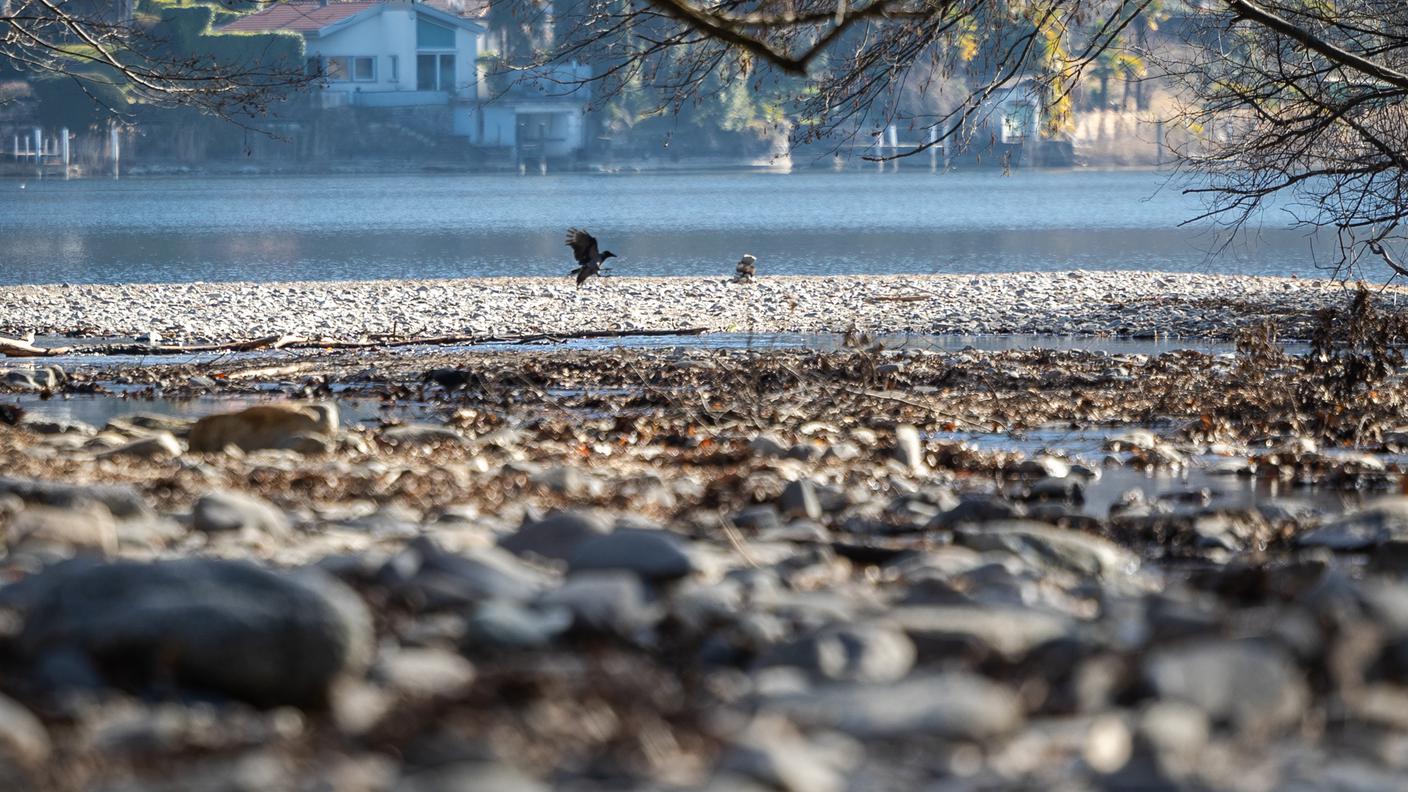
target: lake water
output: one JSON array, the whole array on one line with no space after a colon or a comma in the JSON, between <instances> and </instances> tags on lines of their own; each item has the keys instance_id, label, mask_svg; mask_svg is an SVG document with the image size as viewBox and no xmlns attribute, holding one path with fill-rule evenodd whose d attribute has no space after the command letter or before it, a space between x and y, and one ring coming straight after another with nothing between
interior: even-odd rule
<instances>
[{"instance_id":1,"label":"lake water","mask_svg":"<svg viewBox=\"0 0 1408 792\"><path fill-rule=\"evenodd\" d=\"M1325 276L1330 250L1270 214L1255 232L1214 256L1222 240L1206 225L1178 226L1201 211L1200 203L1156 172L1020 171L1010 176L986 170L969 172L587 175L528 177L497 175L389 175L135 179L119 181L0 181L0 284L28 283L421 278L565 274L572 265L561 238L571 224L589 229L622 258L613 262L619 274L690 275L729 273L742 252L757 254L761 274L966 273L1084 268Z\"/></svg>"}]
</instances>

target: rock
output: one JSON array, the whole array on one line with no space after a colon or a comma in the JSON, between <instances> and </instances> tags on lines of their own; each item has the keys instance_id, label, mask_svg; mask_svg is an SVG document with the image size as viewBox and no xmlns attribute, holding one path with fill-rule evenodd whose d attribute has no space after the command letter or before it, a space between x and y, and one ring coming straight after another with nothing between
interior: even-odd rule
<instances>
[{"instance_id":1,"label":"rock","mask_svg":"<svg viewBox=\"0 0 1408 792\"><path fill-rule=\"evenodd\" d=\"M1187 702L1198 706L1217 722L1229 722L1240 731L1259 734L1291 727L1300 720L1309 701L1309 694L1302 674L1285 651L1271 644L1250 640L1229 640L1207 639L1157 649L1146 657L1143 666L1144 677L1151 690L1160 698Z\"/></svg>"},{"instance_id":2,"label":"rock","mask_svg":"<svg viewBox=\"0 0 1408 792\"><path fill-rule=\"evenodd\" d=\"M630 638L654 625L661 616L659 609L647 603L645 587L638 576L628 571L593 571L573 574L561 587L544 595L538 603L545 608L566 610L572 614L575 628L587 632L611 634Z\"/></svg>"},{"instance_id":3,"label":"rock","mask_svg":"<svg viewBox=\"0 0 1408 792\"><path fill-rule=\"evenodd\" d=\"M291 532L291 525L286 515L272 504L260 498L236 492L211 492L199 498L192 509L192 527L196 530L205 533L245 532L279 537L286 536Z\"/></svg>"},{"instance_id":4,"label":"rock","mask_svg":"<svg viewBox=\"0 0 1408 792\"><path fill-rule=\"evenodd\" d=\"M1084 487L1081 482L1073 478L1061 478L1047 477L1037 481L1030 486L1025 494L1026 500L1039 501L1050 500L1071 503L1082 503L1084 499Z\"/></svg>"},{"instance_id":5,"label":"rock","mask_svg":"<svg viewBox=\"0 0 1408 792\"><path fill-rule=\"evenodd\" d=\"M31 373L17 370L5 370L0 376L0 383L11 389L36 391L44 388Z\"/></svg>"},{"instance_id":6,"label":"rock","mask_svg":"<svg viewBox=\"0 0 1408 792\"><path fill-rule=\"evenodd\" d=\"M1180 778L1194 773L1207 746L1211 731L1207 713L1197 706L1181 701L1157 701L1148 705L1139 713L1136 731L1137 748L1150 755L1163 777Z\"/></svg>"},{"instance_id":7,"label":"rock","mask_svg":"<svg viewBox=\"0 0 1408 792\"><path fill-rule=\"evenodd\" d=\"M888 625L871 623L829 626L790 643L777 647L761 660L764 666L783 665L801 668L825 679L854 681L865 683L890 683L903 678L914 665L916 655L914 643L903 632Z\"/></svg>"},{"instance_id":8,"label":"rock","mask_svg":"<svg viewBox=\"0 0 1408 792\"><path fill-rule=\"evenodd\" d=\"M955 537L957 543L982 551L1005 550L1042 566L1050 566L1088 576L1107 576L1132 572L1140 566L1137 556L1099 537L1027 521L1016 520L985 524L979 528L959 529Z\"/></svg>"},{"instance_id":9,"label":"rock","mask_svg":"<svg viewBox=\"0 0 1408 792\"><path fill-rule=\"evenodd\" d=\"M25 415L21 420L19 425L28 430L37 434L51 435L70 434L82 437L91 437L97 433L97 429L91 425L77 420L66 418L55 418L43 417L31 413Z\"/></svg>"},{"instance_id":10,"label":"rock","mask_svg":"<svg viewBox=\"0 0 1408 792\"><path fill-rule=\"evenodd\" d=\"M473 789L496 792L551 792L548 786L532 779L516 769L500 763L474 761L455 763L409 774L398 781L392 792L468 792Z\"/></svg>"},{"instance_id":11,"label":"rock","mask_svg":"<svg viewBox=\"0 0 1408 792\"><path fill-rule=\"evenodd\" d=\"M772 435L762 434L751 439L748 444L748 448L754 455L764 457L784 457L790 448Z\"/></svg>"},{"instance_id":12,"label":"rock","mask_svg":"<svg viewBox=\"0 0 1408 792\"><path fill-rule=\"evenodd\" d=\"M392 589L396 596L416 609L426 611L461 607L468 604L497 599L522 602L534 599L548 584L548 577L522 564L515 556L496 548L479 550L463 555L447 553L428 540L418 538L385 565L378 575L382 583Z\"/></svg>"},{"instance_id":13,"label":"rock","mask_svg":"<svg viewBox=\"0 0 1408 792\"><path fill-rule=\"evenodd\" d=\"M661 530L637 529L623 529L611 534L586 541L576 549L569 561L569 570L574 573L595 570L624 570L633 572L648 582L665 582L685 577L695 572L695 564L683 547L683 541L674 534Z\"/></svg>"},{"instance_id":14,"label":"rock","mask_svg":"<svg viewBox=\"0 0 1408 792\"><path fill-rule=\"evenodd\" d=\"M966 523L979 524L1004 520L1010 520L1021 517L1024 513L1020 506L1009 502L995 495L967 495L960 498L956 505L936 516L926 528L933 529L949 529Z\"/></svg>"},{"instance_id":15,"label":"rock","mask_svg":"<svg viewBox=\"0 0 1408 792\"><path fill-rule=\"evenodd\" d=\"M804 479L790 482L785 486L778 500L778 506L782 513L791 517L803 517L813 521L819 519L823 512L814 485L808 480Z\"/></svg>"},{"instance_id":16,"label":"rock","mask_svg":"<svg viewBox=\"0 0 1408 792\"><path fill-rule=\"evenodd\" d=\"M1073 630L1073 623L1068 618L1028 608L1008 606L948 605L907 605L893 609L889 615L909 636L918 648L920 658L927 660L940 660L957 655L978 653L979 657L994 654L1008 661L1017 661L1042 644L1065 637Z\"/></svg>"},{"instance_id":17,"label":"rock","mask_svg":"<svg viewBox=\"0 0 1408 792\"><path fill-rule=\"evenodd\" d=\"M1335 551L1350 552L1366 550L1393 539L1408 539L1408 497L1394 496L1374 500L1362 508L1348 513L1317 528L1300 535L1296 540L1302 547L1324 547Z\"/></svg>"},{"instance_id":18,"label":"rock","mask_svg":"<svg viewBox=\"0 0 1408 792\"><path fill-rule=\"evenodd\" d=\"M324 574L310 570L294 574L273 571L248 562L193 558L149 563L123 561L101 564L73 561L55 566L5 591L6 599L16 598L23 625L18 644L32 662L52 652L72 651L86 658L111 679L141 685L181 684L220 692L262 706L321 704L335 678L364 670L372 655L371 617L362 601L349 589Z\"/></svg>"},{"instance_id":19,"label":"rock","mask_svg":"<svg viewBox=\"0 0 1408 792\"><path fill-rule=\"evenodd\" d=\"M292 451L305 456L314 456L332 453L336 448L336 443L332 437L309 432L299 432L287 436L278 441L273 447L276 450Z\"/></svg>"},{"instance_id":20,"label":"rock","mask_svg":"<svg viewBox=\"0 0 1408 792\"><path fill-rule=\"evenodd\" d=\"M12 494L27 502L68 509L81 508L90 503L100 503L108 509L112 516L122 519L137 517L148 517L155 514L147 502L133 487L125 485L84 485L0 477L0 494Z\"/></svg>"},{"instance_id":21,"label":"rock","mask_svg":"<svg viewBox=\"0 0 1408 792\"><path fill-rule=\"evenodd\" d=\"M190 431L188 441L193 452L220 452L230 445L245 451L264 449L277 449L288 437L304 433L329 437L335 436L338 426L338 412L335 405L328 403L308 404L278 403L251 407L238 412L208 416L197 421Z\"/></svg>"},{"instance_id":22,"label":"rock","mask_svg":"<svg viewBox=\"0 0 1408 792\"><path fill-rule=\"evenodd\" d=\"M922 443L918 429L912 425L905 424L895 427L895 443L892 453L893 457L912 472L916 474L923 473L927 468L924 458Z\"/></svg>"},{"instance_id":23,"label":"rock","mask_svg":"<svg viewBox=\"0 0 1408 792\"><path fill-rule=\"evenodd\" d=\"M498 545L517 555L533 554L546 558L565 561L571 558L580 545L589 540L606 535L610 529L599 519L587 512L575 511L553 511L540 520L525 521L515 533L500 540Z\"/></svg>"},{"instance_id":24,"label":"rock","mask_svg":"<svg viewBox=\"0 0 1408 792\"><path fill-rule=\"evenodd\" d=\"M540 609L514 602L490 600L478 606L466 624L464 651L471 652L483 649L534 650L546 647L572 626L575 617L570 611L563 609Z\"/></svg>"},{"instance_id":25,"label":"rock","mask_svg":"<svg viewBox=\"0 0 1408 792\"><path fill-rule=\"evenodd\" d=\"M148 459L166 459L178 457L185 451L184 445L170 433L162 431L143 438L137 439L123 445L98 454L98 458L130 457Z\"/></svg>"},{"instance_id":26,"label":"rock","mask_svg":"<svg viewBox=\"0 0 1408 792\"><path fill-rule=\"evenodd\" d=\"M89 503L80 508L63 509L41 506L31 506L21 511L11 520L6 537L6 545L12 553L25 552L50 552L69 557L76 553L94 553L104 557L114 555L118 548L117 529L110 512L101 503Z\"/></svg>"},{"instance_id":27,"label":"rock","mask_svg":"<svg viewBox=\"0 0 1408 792\"><path fill-rule=\"evenodd\" d=\"M1071 475L1072 469L1071 465L1064 460L1048 455L1043 455L1023 461L1017 465L1017 472L1024 475L1042 478L1064 479Z\"/></svg>"},{"instance_id":28,"label":"rock","mask_svg":"<svg viewBox=\"0 0 1408 792\"><path fill-rule=\"evenodd\" d=\"M24 789L17 779L8 778L8 771L12 766L22 774L40 769L48 762L52 749L49 734L39 719L22 705L6 696L0 695L0 781L7 781L16 784L9 789Z\"/></svg>"},{"instance_id":29,"label":"rock","mask_svg":"<svg viewBox=\"0 0 1408 792\"><path fill-rule=\"evenodd\" d=\"M892 685L838 684L795 693L786 693L765 699L761 704L764 711L787 715L800 725L811 728L833 728L858 737L877 738L921 734L928 738L982 741L1009 733L1021 723L1022 711L1017 697L1010 689L979 676L962 672L948 672L925 676L915 676Z\"/></svg>"},{"instance_id":30,"label":"rock","mask_svg":"<svg viewBox=\"0 0 1408 792\"><path fill-rule=\"evenodd\" d=\"M733 520L737 527L744 530L760 531L777 528L782 524L780 515L776 505L768 503L751 506L744 509L734 515Z\"/></svg>"},{"instance_id":31,"label":"rock","mask_svg":"<svg viewBox=\"0 0 1408 792\"><path fill-rule=\"evenodd\" d=\"M411 423L393 427L383 430L380 435L382 441L397 447L423 447L444 444L462 445L465 441L463 436L452 428L447 426L419 423Z\"/></svg>"},{"instance_id":32,"label":"rock","mask_svg":"<svg viewBox=\"0 0 1408 792\"><path fill-rule=\"evenodd\" d=\"M473 666L461 655L440 648L402 648L392 651L380 658L369 674L407 698L418 699L438 698L458 695L473 683L475 675Z\"/></svg>"},{"instance_id":33,"label":"rock","mask_svg":"<svg viewBox=\"0 0 1408 792\"><path fill-rule=\"evenodd\" d=\"M558 494L574 498L580 498L598 495L603 489L601 482L585 473L579 467L568 465L557 465L534 474L531 479Z\"/></svg>"},{"instance_id":34,"label":"rock","mask_svg":"<svg viewBox=\"0 0 1408 792\"><path fill-rule=\"evenodd\" d=\"M740 733L732 736L718 766L719 770L726 773L735 773L756 779L771 789L789 792L841 792L846 788L844 774L858 759L859 747L851 746L851 751L836 751L834 745L823 748L807 741L784 719L767 716L753 719Z\"/></svg>"}]
</instances>

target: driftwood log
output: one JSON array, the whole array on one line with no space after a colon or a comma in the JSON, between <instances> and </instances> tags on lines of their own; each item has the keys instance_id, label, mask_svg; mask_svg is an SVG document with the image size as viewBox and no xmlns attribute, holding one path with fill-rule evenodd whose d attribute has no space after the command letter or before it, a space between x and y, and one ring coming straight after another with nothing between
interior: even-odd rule
<instances>
[{"instance_id":1,"label":"driftwood log","mask_svg":"<svg viewBox=\"0 0 1408 792\"><path fill-rule=\"evenodd\" d=\"M272 335L253 339L201 345L147 345L127 343L102 344L68 348L44 349L19 342L0 341L0 356L21 357L52 356L66 354L103 355L171 355L219 352L242 352L284 349L362 349L417 346L473 345L492 343L507 343L514 344L588 339L677 336L697 336L707 332L707 328L695 327L682 329L594 330L566 333L543 333L503 336L479 336L465 335L412 338L384 338L350 341L331 339L312 339L290 335Z\"/></svg>"}]
</instances>

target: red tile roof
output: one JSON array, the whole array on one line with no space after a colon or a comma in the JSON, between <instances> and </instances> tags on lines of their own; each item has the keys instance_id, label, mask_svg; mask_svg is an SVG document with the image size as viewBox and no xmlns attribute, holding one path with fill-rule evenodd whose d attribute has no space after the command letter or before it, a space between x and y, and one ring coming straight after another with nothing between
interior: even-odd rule
<instances>
[{"instance_id":1,"label":"red tile roof","mask_svg":"<svg viewBox=\"0 0 1408 792\"><path fill-rule=\"evenodd\" d=\"M283 30L305 33L316 31L380 4L379 0L356 0L349 2L337 2L333 0L324 5L314 0L294 0L275 4L263 10L240 18L221 27L221 32L255 32Z\"/></svg>"}]
</instances>

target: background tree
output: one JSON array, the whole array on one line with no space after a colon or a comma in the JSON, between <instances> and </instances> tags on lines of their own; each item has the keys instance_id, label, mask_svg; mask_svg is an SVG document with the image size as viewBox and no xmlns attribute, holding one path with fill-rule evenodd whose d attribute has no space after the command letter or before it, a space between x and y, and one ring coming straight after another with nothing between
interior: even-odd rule
<instances>
[{"instance_id":1,"label":"background tree","mask_svg":"<svg viewBox=\"0 0 1408 792\"><path fill-rule=\"evenodd\" d=\"M250 37L210 36L210 26L220 11L241 12L260 6L260 0L226 0L184 9L175 3L151 3L156 13L144 12L128 0L0 0L0 72L41 80L63 79L99 106L118 113L131 103L186 106L232 120L263 116L277 100L314 78L304 69L301 40L296 36L267 35Z\"/></svg>"}]
</instances>

